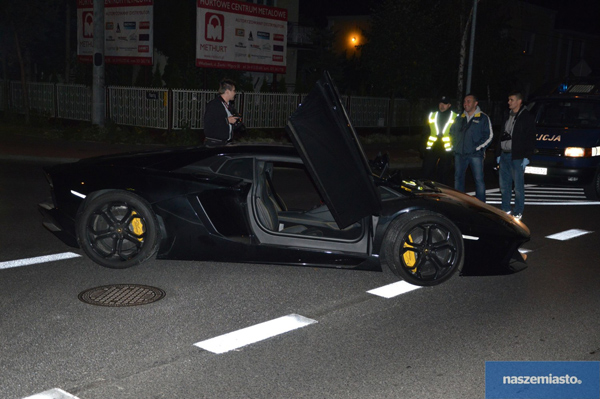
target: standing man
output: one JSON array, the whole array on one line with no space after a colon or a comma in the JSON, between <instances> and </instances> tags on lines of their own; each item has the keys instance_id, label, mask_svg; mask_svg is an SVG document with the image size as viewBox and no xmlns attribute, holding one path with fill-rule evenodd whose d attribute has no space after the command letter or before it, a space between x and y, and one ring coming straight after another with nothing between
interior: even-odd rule
<instances>
[{"instance_id":1,"label":"standing man","mask_svg":"<svg viewBox=\"0 0 600 399\"><path fill-rule=\"evenodd\" d=\"M447 178L448 172L451 166L452 157L452 142L449 134L451 126L458 115L451 110L451 102L449 98L445 96L440 99L438 106L438 111L430 113L428 119L430 134L426 146L423 163L422 172L423 176L428 179L437 181L443 184L447 184Z\"/></svg>"},{"instance_id":2,"label":"standing man","mask_svg":"<svg viewBox=\"0 0 600 399\"><path fill-rule=\"evenodd\" d=\"M219 95L212 100L207 104L204 119L205 146L214 146L225 145L233 139L233 126L237 121L242 119L239 116L235 115L235 111L230 104L235 98L236 94L235 82L228 79L224 79L220 82Z\"/></svg>"},{"instance_id":3,"label":"standing man","mask_svg":"<svg viewBox=\"0 0 600 399\"><path fill-rule=\"evenodd\" d=\"M464 111L456 120L452 127L450 132L455 154L455 189L465 192L465 176L467 168L470 166L475 181L476 189L476 197L485 203L484 161L485 151L493 139L493 132L490 118L480 110L476 96L472 94L468 94L465 98L463 103Z\"/></svg>"},{"instance_id":4,"label":"standing man","mask_svg":"<svg viewBox=\"0 0 600 399\"><path fill-rule=\"evenodd\" d=\"M495 151L496 160L500 167L499 172L499 183L502 199L501 209L509 214L513 214L515 218L521 219L524 208L524 169L529 163L529 158L533 153L535 145L535 122L534 118L523 104L523 97L521 92L516 91L510 93L508 97L509 116L503 122L503 133L498 139ZM511 199L514 181L515 205L511 211Z\"/></svg>"}]
</instances>

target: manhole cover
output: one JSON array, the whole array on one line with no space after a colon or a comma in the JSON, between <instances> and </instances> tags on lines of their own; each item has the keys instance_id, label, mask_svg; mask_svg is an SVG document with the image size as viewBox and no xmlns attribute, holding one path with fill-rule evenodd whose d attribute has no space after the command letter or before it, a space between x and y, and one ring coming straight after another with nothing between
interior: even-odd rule
<instances>
[{"instance_id":1,"label":"manhole cover","mask_svg":"<svg viewBox=\"0 0 600 399\"><path fill-rule=\"evenodd\" d=\"M148 304L162 299L166 294L163 290L155 287L135 284L117 284L115 285L110 285L93 288L81 292L77 297L84 303L101 306L116 307L135 306Z\"/></svg>"}]
</instances>

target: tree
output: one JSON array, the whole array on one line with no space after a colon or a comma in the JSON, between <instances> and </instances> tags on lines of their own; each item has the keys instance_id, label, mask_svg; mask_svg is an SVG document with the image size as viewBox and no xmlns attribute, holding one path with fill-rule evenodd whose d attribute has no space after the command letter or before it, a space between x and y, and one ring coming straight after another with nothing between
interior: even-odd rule
<instances>
[{"instance_id":1,"label":"tree","mask_svg":"<svg viewBox=\"0 0 600 399\"><path fill-rule=\"evenodd\" d=\"M1 42L3 46L2 54L5 58L16 58L18 65L23 94L23 104L26 124L30 122L29 97L26 82L33 79L33 64L40 65L39 72L42 77L50 77L51 65L60 65L63 58L56 53L58 38L62 36L60 32L54 25L61 15L58 10L65 4L63 0L49 0L28 4L18 0L3 0L0 4L0 35L7 37ZM13 39L10 47L8 38Z\"/></svg>"},{"instance_id":2,"label":"tree","mask_svg":"<svg viewBox=\"0 0 600 399\"><path fill-rule=\"evenodd\" d=\"M371 32L367 32L367 42L362 49L362 55L368 68L371 72L371 80L376 92L392 97L401 96L411 98L422 96L429 89L435 50L432 45L432 39L436 34L430 30L435 29L434 19L439 10L435 9L437 1L407 0L401 2L393 0L384 0L379 7L374 10Z\"/></svg>"},{"instance_id":3,"label":"tree","mask_svg":"<svg viewBox=\"0 0 600 399\"><path fill-rule=\"evenodd\" d=\"M478 93L480 98L486 98L492 100L506 99L507 94L514 89L513 82L519 73L516 60L519 54L516 50L516 43L507 35L511 8L515 9L516 0L486 0L479 2L478 9L476 41L472 81L472 87L474 92Z\"/></svg>"},{"instance_id":4,"label":"tree","mask_svg":"<svg viewBox=\"0 0 600 399\"><path fill-rule=\"evenodd\" d=\"M457 92L458 102L462 101L464 93L459 89L464 78L464 68L473 0L383 0L374 11L371 31L366 33L368 41L363 47L362 56L370 81L376 92L390 96L400 96L408 98L435 97ZM490 99L504 96L505 88L516 72L514 59L515 55L513 44L505 33L510 16L509 10L516 0L481 0L478 6L476 42L472 83L473 91L487 94Z\"/></svg>"},{"instance_id":5,"label":"tree","mask_svg":"<svg viewBox=\"0 0 600 399\"><path fill-rule=\"evenodd\" d=\"M299 57L296 87L297 92L308 92L322 76L323 71L327 70L341 90L344 83L342 62L346 55L335 55L332 50L332 44L336 33L327 28L316 28L311 33L310 41L312 45L310 49L299 52Z\"/></svg>"},{"instance_id":6,"label":"tree","mask_svg":"<svg viewBox=\"0 0 600 399\"><path fill-rule=\"evenodd\" d=\"M192 0L180 0L176 1L164 0L154 0L154 44L157 50L164 54L168 60L162 77L168 88L184 88L193 89L216 90L221 80L226 77L236 81L237 89L242 90L252 88L250 79L244 75L244 71L203 68L195 67L196 55L196 2Z\"/></svg>"}]
</instances>

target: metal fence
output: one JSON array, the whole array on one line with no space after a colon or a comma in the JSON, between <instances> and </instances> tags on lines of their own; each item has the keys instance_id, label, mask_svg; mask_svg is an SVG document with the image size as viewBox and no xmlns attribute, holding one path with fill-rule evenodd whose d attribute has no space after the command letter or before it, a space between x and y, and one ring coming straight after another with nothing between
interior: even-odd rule
<instances>
[{"instance_id":1,"label":"metal fence","mask_svg":"<svg viewBox=\"0 0 600 399\"><path fill-rule=\"evenodd\" d=\"M297 94L259 93L243 93L243 100L241 109L244 125L248 128L269 128L282 127L286 125L288 117L296 110L301 101L302 96Z\"/></svg>"},{"instance_id":2,"label":"metal fence","mask_svg":"<svg viewBox=\"0 0 600 399\"><path fill-rule=\"evenodd\" d=\"M389 113L390 98L362 97L348 97L346 106L351 120L355 127L385 127L387 122L387 117Z\"/></svg>"},{"instance_id":3,"label":"metal fence","mask_svg":"<svg viewBox=\"0 0 600 399\"><path fill-rule=\"evenodd\" d=\"M172 128L175 129L189 128L194 129L201 129L204 127L203 118L207 102L217 95L216 91L173 90L172 90Z\"/></svg>"},{"instance_id":4,"label":"metal fence","mask_svg":"<svg viewBox=\"0 0 600 399\"><path fill-rule=\"evenodd\" d=\"M55 85L51 83L36 83L27 85L29 108L32 111L41 115L54 117L56 108L55 94ZM25 98L21 82L11 81L9 85L9 107L13 112L24 113L25 107Z\"/></svg>"},{"instance_id":5,"label":"metal fence","mask_svg":"<svg viewBox=\"0 0 600 399\"><path fill-rule=\"evenodd\" d=\"M207 103L218 94L214 91L188 90L182 89L175 90L158 88L118 87L108 87L106 116L116 124L163 129L204 129L203 117ZM424 122L424 116L438 105L433 100L425 99L413 101L375 97L341 96L354 127L360 128L379 127L399 127L422 126ZM91 121L92 107L92 90L89 86L45 83L27 83L30 110L45 116L74 120ZM236 98L236 106L240 112L246 128L280 128L285 126L288 118L296 109L306 95L301 94L239 92ZM7 105L9 110L19 113L24 113L24 100L21 82L11 81L7 85L0 81L0 111ZM499 122L506 107L504 102L489 102L481 101L480 106L493 120Z\"/></svg>"},{"instance_id":6,"label":"metal fence","mask_svg":"<svg viewBox=\"0 0 600 399\"><path fill-rule=\"evenodd\" d=\"M70 85L56 84L56 91L57 104L56 115L57 118L66 119L86 121L91 121L92 109L92 88L84 85Z\"/></svg>"},{"instance_id":7,"label":"metal fence","mask_svg":"<svg viewBox=\"0 0 600 399\"><path fill-rule=\"evenodd\" d=\"M117 124L164 129L169 129L169 90L165 89L142 88L120 87L109 87L107 100L108 104L108 118Z\"/></svg>"}]
</instances>

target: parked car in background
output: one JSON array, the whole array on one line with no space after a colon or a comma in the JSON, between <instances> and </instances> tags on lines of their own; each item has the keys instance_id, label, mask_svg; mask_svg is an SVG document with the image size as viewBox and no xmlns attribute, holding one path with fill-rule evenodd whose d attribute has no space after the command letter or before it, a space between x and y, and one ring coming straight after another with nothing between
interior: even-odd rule
<instances>
[{"instance_id":1,"label":"parked car in background","mask_svg":"<svg viewBox=\"0 0 600 399\"><path fill-rule=\"evenodd\" d=\"M525 170L526 182L547 185L568 186L581 187L585 189L586 196L591 199L600 199L600 95L596 84L575 84L565 87L558 93L535 99L531 105L531 110L536 118L536 144L535 153Z\"/></svg>"}]
</instances>

